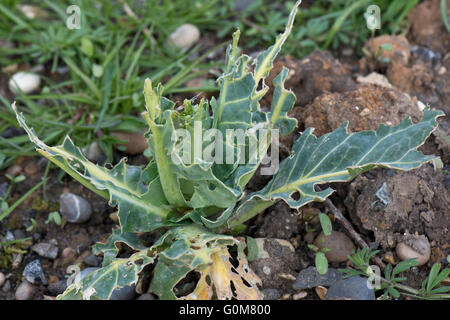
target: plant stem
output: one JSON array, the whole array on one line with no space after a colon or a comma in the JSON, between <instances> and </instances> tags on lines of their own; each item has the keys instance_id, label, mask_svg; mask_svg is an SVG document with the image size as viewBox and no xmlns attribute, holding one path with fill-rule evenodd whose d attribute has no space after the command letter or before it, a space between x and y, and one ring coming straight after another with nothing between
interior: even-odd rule
<instances>
[{"instance_id":1,"label":"plant stem","mask_svg":"<svg viewBox=\"0 0 450 320\"><path fill-rule=\"evenodd\" d=\"M151 140L153 144L155 160L157 165L159 175L163 191L165 196L169 203L177 207L181 208L187 206L183 195L180 189L179 183L175 176L171 167L171 161L168 159L164 144L164 137L160 129L150 118L148 114L144 114L144 118L145 118L151 130L153 135L153 139Z\"/></svg>"}]
</instances>

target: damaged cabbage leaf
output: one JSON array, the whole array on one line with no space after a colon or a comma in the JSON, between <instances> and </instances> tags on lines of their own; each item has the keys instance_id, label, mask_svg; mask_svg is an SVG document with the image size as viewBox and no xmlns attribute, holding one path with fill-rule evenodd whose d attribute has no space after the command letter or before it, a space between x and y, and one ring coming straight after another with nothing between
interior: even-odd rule
<instances>
[{"instance_id":1,"label":"damaged cabbage leaf","mask_svg":"<svg viewBox=\"0 0 450 320\"><path fill-rule=\"evenodd\" d=\"M318 138L312 133L314 129L308 128L294 144L291 155L281 163L278 171L271 180L263 189L248 196L230 219L229 224L233 226L247 220L280 198L293 208L298 208L312 201L323 201L335 191L330 188L323 190L316 190L314 186L325 183L349 181L357 175L377 167L381 167L405 170L417 168L423 164L437 158L433 155L425 155L417 150L437 127L436 118L442 115L442 111L433 111L425 109L422 120L417 124L413 124L409 117L396 126L388 126L381 124L377 131L364 131L348 134L346 123L334 131ZM293 195L298 192L300 199L294 199Z\"/></svg>"},{"instance_id":2,"label":"damaged cabbage leaf","mask_svg":"<svg viewBox=\"0 0 450 320\"><path fill-rule=\"evenodd\" d=\"M62 295L56 297L60 300L108 300L111 296L113 290L137 283L139 275L143 268L154 261L153 257L148 256L149 249L145 249L137 252L128 258L118 258L111 260L109 264L87 275L82 279L71 284Z\"/></svg>"},{"instance_id":3,"label":"damaged cabbage leaf","mask_svg":"<svg viewBox=\"0 0 450 320\"><path fill-rule=\"evenodd\" d=\"M259 281L258 277L249 269L248 264L243 253L242 243L230 236L212 233L201 227L193 225L174 228L167 232L163 239L158 242L159 247L165 248L159 255L158 262L154 270L154 276L150 289L162 299L177 299L174 288L189 272L196 270L202 274L195 292L183 298L190 299L207 299L212 298L212 287L215 287L218 299L231 299L233 295L231 287L232 282L237 290L235 294L242 298L258 299L261 295L256 285ZM239 268L234 268L230 262L230 255L227 248L238 244L239 252L238 259L240 263ZM209 277L209 284L205 283L207 277ZM245 285L243 280L250 285Z\"/></svg>"},{"instance_id":4,"label":"damaged cabbage leaf","mask_svg":"<svg viewBox=\"0 0 450 320\"><path fill-rule=\"evenodd\" d=\"M257 275L249 268L247 259L243 251L245 246L242 242L238 242L238 249L237 260L238 266L235 268L231 262L232 258L229 252L226 248L211 255L212 263L202 268L197 268L200 273L200 278L194 291L181 299L190 300L208 300L214 298L221 300L229 300L233 299L242 300L258 300L262 299L262 294L258 289L257 285L262 285L261 281Z\"/></svg>"}]
</instances>

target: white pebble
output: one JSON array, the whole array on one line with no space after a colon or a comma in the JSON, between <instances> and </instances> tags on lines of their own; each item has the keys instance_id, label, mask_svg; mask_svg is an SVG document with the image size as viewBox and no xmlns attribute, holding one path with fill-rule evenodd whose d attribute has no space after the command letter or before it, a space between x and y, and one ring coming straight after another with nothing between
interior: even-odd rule
<instances>
[{"instance_id":1,"label":"white pebble","mask_svg":"<svg viewBox=\"0 0 450 320\"><path fill-rule=\"evenodd\" d=\"M26 94L30 93L38 89L40 85L41 80L39 75L33 73L27 72L19 72L14 74L9 81L8 85L11 92L18 95L21 91Z\"/></svg>"},{"instance_id":2,"label":"white pebble","mask_svg":"<svg viewBox=\"0 0 450 320\"><path fill-rule=\"evenodd\" d=\"M191 24L183 24L172 33L169 37L171 43L182 49L186 49L195 43L200 40L200 33L199 29L195 26Z\"/></svg>"},{"instance_id":3,"label":"white pebble","mask_svg":"<svg viewBox=\"0 0 450 320\"><path fill-rule=\"evenodd\" d=\"M405 260L409 259L416 258L419 266L426 264L430 258L431 252L430 248L430 244L428 240L425 236L417 236L408 241L402 242L398 244L396 248L396 252L398 256L401 260Z\"/></svg>"},{"instance_id":4,"label":"white pebble","mask_svg":"<svg viewBox=\"0 0 450 320\"><path fill-rule=\"evenodd\" d=\"M32 299L34 294L35 288L32 284L25 280L18 286L16 290L15 295L16 300L30 300Z\"/></svg>"},{"instance_id":5,"label":"white pebble","mask_svg":"<svg viewBox=\"0 0 450 320\"><path fill-rule=\"evenodd\" d=\"M0 288L2 287L6 280L6 278L4 274L0 272Z\"/></svg>"}]
</instances>

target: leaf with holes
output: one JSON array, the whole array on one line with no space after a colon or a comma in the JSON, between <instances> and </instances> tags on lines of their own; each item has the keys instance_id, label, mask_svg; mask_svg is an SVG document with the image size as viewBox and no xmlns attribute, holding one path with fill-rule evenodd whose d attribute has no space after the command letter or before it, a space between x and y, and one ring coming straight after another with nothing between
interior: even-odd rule
<instances>
[{"instance_id":1,"label":"leaf with holes","mask_svg":"<svg viewBox=\"0 0 450 320\"><path fill-rule=\"evenodd\" d=\"M293 208L297 209L306 204L313 201L323 201L332 194L333 189L317 190L317 185L333 182L338 182L351 180L357 175L377 167L390 168L404 170L411 170L437 158L436 156L423 154L417 150L437 127L436 118L442 115L442 111L434 111L426 109L420 122L414 125L408 117L397 126L388 126L381 124L377 131L364 131L348 134L346 123L334 131L318 138L312 133L314 129L308 128L294 144L291 155L281 162L279 169L272 179L262 190L249 194L242 202L230 220L234 219L233 225L246 220L260 210L271 205L275 201L279 199L284 201ZM300 194L298 200L292 196L296 193Z\"/></svg>"}]
</instances>

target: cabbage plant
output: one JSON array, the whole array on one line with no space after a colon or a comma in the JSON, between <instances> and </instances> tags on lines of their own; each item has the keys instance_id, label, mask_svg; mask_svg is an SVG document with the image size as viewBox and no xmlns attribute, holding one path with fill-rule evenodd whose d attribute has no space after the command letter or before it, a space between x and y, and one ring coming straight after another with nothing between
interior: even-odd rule
<instances>
[{"instance_id":1,"label":"cabbage plant","mask_svg":"<svg viewBox=\"0 0 450 320\"><path fill-rule=\"evenodd\" d=\"M270 143L278 136L285 136L295 129L297 120L288 116L295 103L295 94L283 87L289 71L284 68L274 80L273 100L270 106L261 106L260 101L269 89L265 81L282 46L291 30L300 0L292 10L285 29L272 46L253 59L238 50L239 30L234 33L232 43L227 47L224 72L217 80L221 92L217 99L185 100L183 106L177 108L173 102L162 96L163 87L159 83L155 88L149 79L144 82L145 111L142 115L150 128L146 133L151 159L146 166L127 165L125 158L112 168L97 165L89 161L80 149L67 136L61 146L50 147L39 139L33 129L27 126L24 116L12 105L18 120L39 152L88 188L108 199L111 206L117 206L120 227L113 230L107 242L94 245L93 252L104 256L102 267L70 285L57 299L109 299L113 290L136 283L146 267L153 265L150 290L161 299L261 299L262 295L258 287L261 281L250 268L246 255L246 242L241 238L232 236L234 230L253 217L278 201L283 201L295 210L313 201L323 201L334 192L331 188L318 188L320 184L349 181L359 174L377 167L407 170L416 168L437 157L423 154L416 150L437 127L436 118L441 115L440 111L424 110L422 120L414 125L409 118L395 126L380 125L377 131L347 132L347 122L331 133L316 138L312 128L307 128L295 142L290 155L280 163L269 183L259 191L247 192L246 186L268 154ZM179 297L175 294L174 287L194 270L200 276L192 293ZM155 230L162 232L159 240L149 247L145 246L139 235ZM118 257L120 244L124 244L132 250L131 255ZM238 139L236 132L245 133L245 139ZM271 147L271 159L276 153L276 148ZM219 155L227 156L226 162Z\"/></svg>"}]
</instances>

